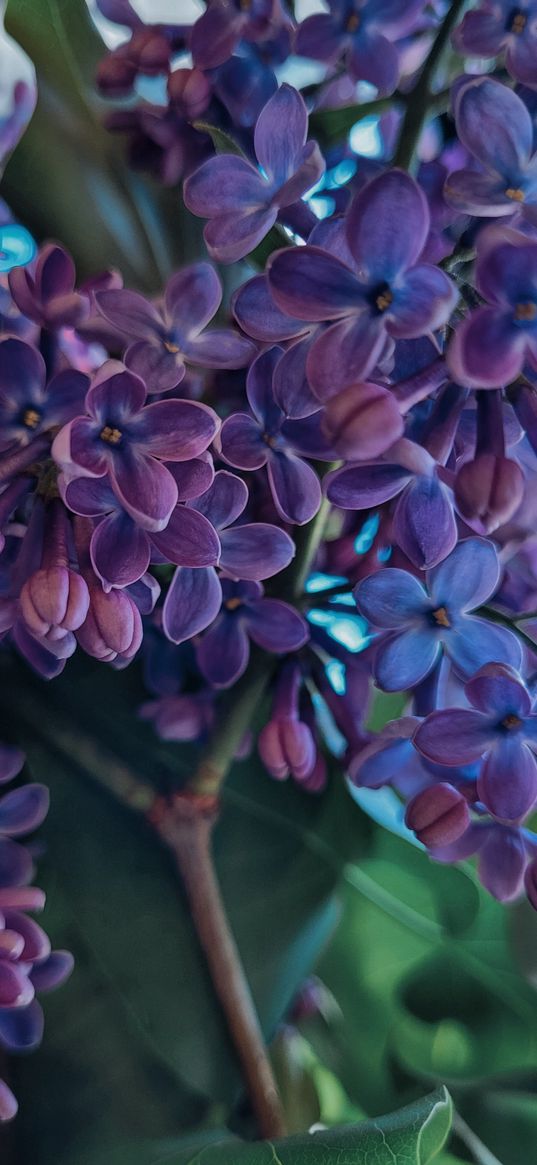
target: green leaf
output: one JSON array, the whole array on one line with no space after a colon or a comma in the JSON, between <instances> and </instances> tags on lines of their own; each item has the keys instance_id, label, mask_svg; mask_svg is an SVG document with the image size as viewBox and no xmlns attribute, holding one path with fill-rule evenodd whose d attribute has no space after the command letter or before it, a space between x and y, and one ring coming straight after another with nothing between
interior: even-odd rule
<instances>
[{"instance_id":1,"label":"green leaf","mask_svg":"<svg viewBox=\"0 0 537 1165\"><path fill-rule=\"evenodd\" d=\"M165 789L180 783L196 761L194 748L160 744L148 726L136 719L136 709L144 696L136 671L120 673L84 660L69 665L64 676L47 686L19 666L9 671L2 698L12 726L26 748L34 777L50 785L52 806L41 834L48 851L39 868L39 881L49 893L45 924L57 945L73 948L78 964L66 988L46 998L47 1026L42 1051L16 1063L15 1086L23 1106L32 1104L32 1121L17 1124L22 1158L44 1165L78 1165L91 1150L98 1163L135 1125L142 1138L171 1136L202 1117L208 1102L223 1104L227 1114L240 1095L240 1076L172 862L144 819L117 804L95 779L100 766L118 764ZM215 836L216 861L225 901L265 1031L270 1037L333 929L339 916L334 892L345 860L366 848L368 824L335 774L325 795L310 796L291 783L272 782L255 756L235 766Z\"/></svg>"},{"instance_id":2,"label":"green leaf","mask_svg":"<svg viewBox=\"0 0 537 1165\"><path fill-rule=\"evenodd\" d=\"M394 98L383 98L360 104L355 104L335 109L317 110L310 115L309 124L310 133L319 139L326 146L339 141L345 137L356 124L367 117L381 113L390 108L394 105Z\"/></svg>"},{"instance_id":3,"label":"green leaf","mask_svg":"<svg viewBox=\"0 0 537 1165\"><path fill-rule=\"evenodd\" d=\"M10 160L2 182L2 194L20 220L40 239L57 237L74 255L80 277L86 277L110 266L120 267L127 281L146 291L158 290L174 266L196 256L201 225L182 209L177 191L165 191L131 171L124 159L125 142L105 129L102 122L107 107L94 93L95 66L106 51L91 21L84 0L8 0L6 27L35 63L38 81L38 104L34 117Z\"/></svg>"},{"instance_id":4,"label":"green leaf","mask_svg":"<svg viewBox=\"0 0 537 1165\"><path fill-rule=\"evenodd\" d=\"M168 1158L165 1165L267 1165L427 1165L443 1147L451 1126L452 1108L449 1094L445 1088L440 1088L430 1095L392 1114L352 1126L329 1130L278 1141L239 1146L235 1143L229 1148L224 1144L193 1155L188 1151Z\"/></svg>"},{"instance_id":5,"label":"green leaf","mask_svg":"<svg viewBox=\"0 0 537 1165\"><path fill-rule=\"evenodd\" d=\"M215 150L219 154L231 154L246 158L244 151L232 137L220 128L204 121L200 120L193 123L195 129L210 136L212 140Z\"/></svg>"}]
</instances>

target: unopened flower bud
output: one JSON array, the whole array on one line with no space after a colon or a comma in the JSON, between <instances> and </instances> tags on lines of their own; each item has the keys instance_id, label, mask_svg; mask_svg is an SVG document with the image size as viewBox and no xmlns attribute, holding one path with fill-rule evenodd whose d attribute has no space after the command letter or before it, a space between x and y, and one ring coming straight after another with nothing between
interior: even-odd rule
<instances>
[{"instance_id":1,"label":"unopened flower bud","mask_svg":"<svg viewBox=\"0 0 537 1165\"><path fill-rule=\"evenodd\" d=\"M457 475L454 489L457 506L462 516L471 523L477 522L481 531L488 534L509 520L516 511L522 501L524 489L524 475L519 465L509 458L491 453L481 453L473 460L463 465Z\"/></svg>"},{"instance_id":2,"label":"unopened flower bud","mask_svg":"<svg viewBox=\"0 0 537 1165\"><path fill-rule=\"evenodd\" d=\"M447 783L441 783L423 790L414 796L407 806L405 820L407 827L413 831L421 842L428 848L452 844L462 836L470 824L470 816L467 801L459 790Z\"/></svg>"},{"instance_id":3,"label":"unopened flower bud","mask_svg":"<svg viewBox=\"0 0 537 1165\"><path fill-rule=\"evenodd\" d=\"M89 592L85 581L79 574L64 565L40 569L29 578L23 587L20 598L22 614L29 629L34 635L47 636L56 629L63 631L74 631L80 627L87 615L89 604Z\"/></svg>"},{"instance_id":4,"label":"unopened flower bud","mask_svg":"<svg viewBox=\"0 0 537 1165\"><path fill-rule=\"evenodd\" d=\"M189 120L194 120L202 115L207 108L211 95L211 86L206 76L198 69L177 69L171 73L168 82L168 93L171 104L175 110Z\"/></svg>"},{"instance_id":5,"label":"unopened flower bud","mask_svg":"<svg viewBox=\"0 0 537 1165\"><path fill-rule=\"evenodd\" d=\"M365 460L379 456L389 448L403 433L404 424L395 396L387 389L374 383L364 382L348 387L327 401L323 421L324 432L330 443L341 457L351 460Z\"/></svg>"},{"instance_id":6,"label":"unopened flower bud","mask_svg":"<svg viewBox=\"0 0 537 1165\"><path fill-rule=\"evenodd\" d=\"M78 642L88 654L102 661L111 662L118 657L129 659L133 657L141 644L143 633L141 617L137 606L125 591L113 590L107 593L96 586L92 589L89 610L86 619L77 632Z\"/></svg>"},{"instance_id":7,"label":"unopened flower bud","mask_svg":"<svg viewBox=\"0 0 537 1165\"><path fill-rule=\"evenodd\" d=\"M314 740L308 726L296 718L281 716L269 721L261 731L258 742L259 752L265 766L274 779L285 780L291 772L297 780L303 780L313 771L316 753Z\"/></svg>"}]
</instances>

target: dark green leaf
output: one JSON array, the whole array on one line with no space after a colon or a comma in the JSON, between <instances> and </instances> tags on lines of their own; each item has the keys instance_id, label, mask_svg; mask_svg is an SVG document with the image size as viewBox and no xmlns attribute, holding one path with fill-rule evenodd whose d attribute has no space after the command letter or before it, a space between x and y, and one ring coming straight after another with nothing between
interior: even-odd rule
<instances>
[{"instance_id":1,"label":"dark green leaf","mask_svg":"<svg viewBox=\"0 0 537 1165\"><path fill-rule=\"evenodd\" d=\"M244 152L235 140L228 134L218 127L201 120L193 123L195 129L210 136L212 140L215 150L219 154L233 154L245 158L246 156Z\"/></svg>"}]
</instances>

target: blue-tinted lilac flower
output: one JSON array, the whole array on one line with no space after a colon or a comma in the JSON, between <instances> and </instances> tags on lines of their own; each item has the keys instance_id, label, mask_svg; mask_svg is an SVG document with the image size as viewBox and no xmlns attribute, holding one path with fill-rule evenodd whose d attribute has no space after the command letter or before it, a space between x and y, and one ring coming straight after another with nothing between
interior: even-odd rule
<instances>
[{"instance_id":1,"label":"blue-tinted lilac flower","mask_svg":"<svg viewBox=\"0 0 537 1165\"><path fill-rule=\"evenodd\" d=\"M83 321L89 310L88 299L75 290L76 274L74 263L67 251L55 243L48 243L40 249L37 259L28 266L14 268L9 275L9 287L14 301L24 316L45 328L55 330L63 326L72 327Z\"/></svg>"},{"instance_id":2,"label":"blue-tinted lilac flower","mask_svg":"<svg viewBox=\"0 0 537 1165\"><path fill-rule=\"evenodd\" d=\"M290 23L279 0L254 0L246 5L239 0L209 0L206 11L202 14L192 27L190 35L190 47L195 64L202 69L212 69L228 60L238 42L242 39L248 42L264 42L278 32L279 28Z\"/></svg>"},{"instance_id":3,"label":"blue-tinted lilac flower","mask_svg":"<svg viewBox=\"0 0 537 1165\"><path fill-rule=\"evenodd\" d=\"M375 85L381 94L391 94L399 83L400 61L397 48L393 41L404 36L411 30L424 7L423 0L329 0L329 14L317 13L309 17L299 26L295 41L295 51L300 55L334 64L344 55L347 72L356 81L363 80Z\"/></svg>"},{"instance_id":4,"label":"blue-tinted lilac flower","mask_svg":"<svg viewBox=\"0 0 537 1165\"><path fill-rule=\"evenodd\" d=\"M443 650L459 674L466 677L491 660L500 660L515 667L520 667L522 656L519 641L510 631L470 614L493 594L499 582L499 565L496 551L492 543L484 539L468 539L460 543L442 563L426 574L427 588L414 576L400 569L387 567L361 581L353 592L359 612L374 625L391 633L379 641L373 667L375 682L385 690L394 691L414 687L430 673Z\"/></svg>"},{"instance_id":5,"label":"blue-tinted lilac flower","mask_svg":"<svg viewBox=\"0 0 537 1165\"><path fill-rule=\"evenodd\" d=\"M307 141L308 114L301 94L285 83L269 100L257 120L254 137L255 151L259 169L238 155L224 154L210 159L184 182L184 197L187 207L195 214L210 220L203 231L207 247L212 257L221 262L232 262L243 257L256 247L277 220L279 209L291 206L316 183L324 171L324 161L316 141Z\"/></svg>"},{"instance_id":6,"label":"blue-tinted lilac flower","mask_svg":"<svg viewBox=\"0 0 537 1165\"><path fill-rule=\"evenodd\" d=\"M273 500L280 516L286 521L299 524L309 521L319 508L321 501L321 492L318 478L313 468L293 451L297 446L297 422L290 426L274 392L273 381L282 353L279 348L271 348L260 355L252 365L247 377L247 393L253 416L238 411L224 421L219 438L222 455L231 466L251 471L266 467Z\"/></svg>"},{"instance_id":7,"label":"blue-tinted lilac flower","mask_svg":"<svg viewBox=\"0 0 537 1165\"><path fill-rule=\"evenodd\" d=\"M526 362L533 368L537 368L537 242L534 238L507 228L491 228L482 237L475 269L475 287L488 303L470 312L457 328L448 353L448 359L453 375L460 383L485 388L503 386L517 377Z\"/></svg>"},{"instance_id":8,"label":"blue-tinted lilac flower","mask_svg":"<svg viewBox=\"0 0 537 1165\"><path fill-rule=\"evenodd\" d=\"M264 597L263 588L260 583L222 579L222 609L215 622L205 633L197 649L198 665L205 679L215 687L222 688L231 686L244 672L248 663L250 652L250 640L270 653L283 654L297 650L307 642L308 630L304 619L293 607L284 601Z\"/></svg>"},{"instance_id":9,"label":"blue-tinted lilac flower","mask_svg":"<svg viewBox=\"0 0 537 1165\"><path fill-rule=\"evenodd\" d=\"M502 821L518 822L528 814L537 799L537 761L534 754L537 744L537 718L532 711L532 700L522 680L512 668L500 663L489 663L481 668L465 685L465 694L473 709L451 708L431 713L418 729L414 738L416 746L428 759L447 765L465 764L483 758L478 783L479 799L492 815Z\"/></svg>"},{"instance_id":10,"label":"blue-tinted lilac flower","mask_svg":"<svg viewBox=\"0 0 537 1165\"><path fill-rule=\"evenodd\" d=\"M163 306L160 310L137 292L122 290L96 292L95 301L104 318L118 330L135 341L127 350L125 360L129 368L142 377L150 393L165 392L179 384L185 375L185 362L203 367L216 368L242 367L250 361L256 351L251 342L229 329L206 329L222 302L222 285L214 269L208 263L196 263L173 275L165 289Z\"/></svg>"},{"instance_id":11,"label":"blue-tinted lilac flower","mask_svg":"<svg viewBox=\"0 0 537 1165\"><path fill-rule=\"evenodd\" d=\"M533 0L519 0L518 4L510 0L485 0L478 7L466 13L453 35L454 46L460 54L476 57L494 57L501 53L505 53L505 64L512 77L520 83L532 87L537 86L537 6Z\"/></svg>"},{"instance_id":12,"label":"blue-tinted lilac flower","mask_svg":"<svg viewBox=\"0 0 537 1165\"><path fill-rule=\"evenodd\" d=\"M60 431L54 442L53 453L59 464L90 477L109 477L111 486L121 505L138 525L155 532L164 530L178 501L178 489L172 474L163 461L184 462L197 457L206 450L218 431L218 419L212 409L200 403L174 399L146 405L146 390L143 381L119 362L109 360L98 372L86 397L87 416L78 416Z\"/></svg>"},{"instance_id":13,"label":"blue-tinted lilac flower","mask_svg":"<svg viewBox=\"0 0 537 1165\"><path fill-rule=\"evenodd\" d=\"M463 86L456 97L455 108L457 132L461 142L483 168L458 170L449 175L444 190L447 201L459 211L485 217L511 216L519 213L533 225L537 225L537 157L533 149L533 126L529 111L521 99L507 86L485 77L480 77Z\"/></svg>"},{"instance_id":14,"label":"blue-tinted lilac flower","mask_svg":"<svg viewBox=\"0 0 537 1165\"><path fill-rule=\"evenodd\" d=\"M89 383L88 377L72 368L61 370L47 383L45 363L40 353L29 343L14 337L8 337L0 341L0 449L5 449L13 445L27 445L37 437L63 425L83 410L85 396Z\"/></svg>"},{"instance_id":15,"label":"blue-tinted lilac flower","mask_svg":"<svg viewBox=\"0 0 537 1165\"><path fill-rule=\"evenodd\" d=\"M292 316L312 322L336 321L318 334L309 351L306 367L311 386L320 399L325 399L351 384L365 379L378 362L388 342L399 338L424 336L442 326L450 316L457 300L457 290L440 268L418 262L429 232L429 212L424 194L411 177L399 170L394 169L373 179L355 198L346 217L347 243L353 259L354 268L318 247L307 245L298 250L286 249L275 254L269 262L268 275L271 293L278 307ZM405 231L399 228L404 219Z\"/></svg>"}]
</instances>

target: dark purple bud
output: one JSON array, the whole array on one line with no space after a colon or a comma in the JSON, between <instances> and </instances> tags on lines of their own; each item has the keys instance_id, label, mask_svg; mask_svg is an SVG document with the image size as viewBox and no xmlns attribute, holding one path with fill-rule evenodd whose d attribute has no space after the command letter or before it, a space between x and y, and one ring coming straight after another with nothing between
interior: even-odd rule
<instances>
[{"instance_id":1,"label":"dark purple bud","mask_svg":"<svg viewBox=\"0 0 537 1165\"><path fill-rule=\"evenodd\" d=\"M405 824L415 832L419 840L428 848L452 844L464 834L470 823L470 817L468 805L462 793L449 783L440 783L418 793L408 804L405 815Z\"/></svg>"},{"instance_id":2,"label":"dark purple bud","mask_svg":"<svg viewBox=\"0 0 537 1165\"><path fill-rule=\"evenodd\" d=\"M403 435L404 424L396 399L388 389L370 382L361 382L345 389L327 401L323 421L323 430L329 442L340 456L349 460L363 460L378 457Z\"/></svg>"},{"instance_id":3,"label":"dark purple bud","mask_svg":"<svg viewBox=\"0 0 537 1165\"><path fill-rule=\"evenodd\" d=\"M478 523L480 531L489 534L512 517L522 501L524 490L524 475L518 463L504 456L497 456L492 453L482 453L473 460L463 465L457 475L455 483L455 498L460 514L471 523Z\"/></svg>"}]
</instances>

